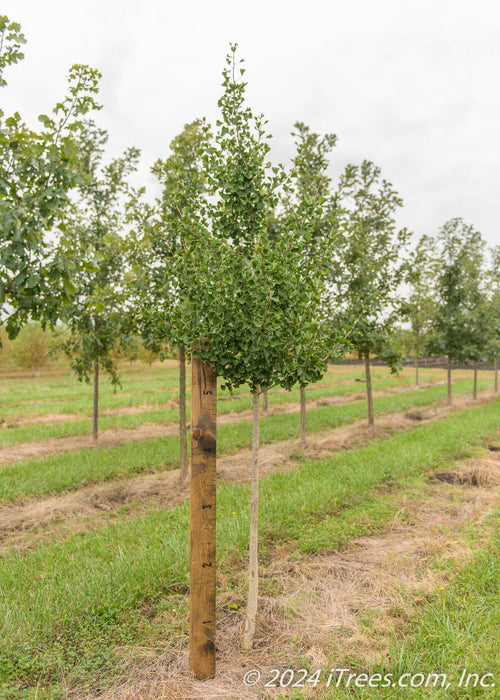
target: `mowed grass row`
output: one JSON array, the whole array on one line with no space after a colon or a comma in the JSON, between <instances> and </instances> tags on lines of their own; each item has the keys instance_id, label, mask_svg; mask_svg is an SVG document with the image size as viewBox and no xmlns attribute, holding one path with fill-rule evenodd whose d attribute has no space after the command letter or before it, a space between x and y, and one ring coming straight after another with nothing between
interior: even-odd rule
<instances>
[{"instance_id":1,"label":"mowed grass row","mask_svg":"<svg viewBox=\"0 0 500 700\"><path fill-rule=\"evenodd\" d=\"M433 673L446 674L453 695L446 688L420 689L412 697L428 697L444 700L449 697L464 698L480 698L484 700L497 700L499 696L500 674L500 660L498 652L500 648L500 512L491 517L493 536L489 547L475 556L473 560L461 570L449 586L436 593L422 616L413 618L410 641L406 644L394 645L392 667L397 674L400 668L406 673ZM463 684L459 688L460 678Z\"/></svg>"},{"instance_id":2,"label":"mowed grass row","mask_svg":"<svg viewBox=\"0 0 500 700\"><path fill-rule=\"evenodd\" d=\"M36 422L36 417L28 424L8 428L0 431L0 445L13 445L45 439L90 434L92 427L92 419L90 414L87 418L76 420L68 420L51 424ZM164 408L148 409L148 403L143 403L138 413L126 414L100 415L99 426L100 431L119 428L128 429L138 428L146 423L177 424L179 415L178 408ZM306 390L307 401L319 400L328 397L347 397L360 393L364 395L364 387L360 383L313 387ZM231 396L222 394L218 402L218 414L223 415L251 410L251 396ZM299 389L295 389L287 392L271 392L268 399L268 405L298 403L300 399ZM376 390L389 390L400 387L405 387L409 390L415 389L406 377L402 378L386 377L381 379L375 384ZM471 390L469 381L465 380L465 384L458 382L456 384L459 394L466 385ZM488 386L487 380L481 380L478 385L480 390ZM190 404L189 395L186 410L188 422L190 419Z\"/></svg>"},{"instance_id":3,"label":"mowed grass row","mask_svg":"<svg viewBox=\"0 0 500 700\"><path fill-rule=\"evenodd\" d=\"M37 423L35 414L31 423L0 430L0 444L19 444L24 442L50 438L91 433L92 422L90 401L86 406L87 417L83 419L65 421L61 423L55 422L53 424ZM178 408L164 408L148 409L147 396L147 389L143 392L144 398L142 403L138 402L137 408L141 408L140 412L129 414L99 415L99 430L122 428L135 428L146 423L178 423ZM218 411L220 415L251 410L251 395L231 395L227 392L219 392ZM358 382L353 384L323 387L309 388L307 395L309 400L318 399L329 396L342 396L363 391L363 387ZM280 403L291 403L299 401L299 389L288 392L270 392L268 401L270 405ZM377 385L377 390L407 385L407 379L397 381L392 377L384 377ZM187 417L190 418L190 391L187 395Z\"/></svg>"},{"instance_id":4,"label":"mowed grass row","mask_svg":"<svg viewBox=\"0 0 500 700\"><path fill-rule=\"evenodd\" d=\"M497 509L481 526L481 531L487 528L492 537L486 547L483 540L478 546L475 540L477 529L473 527L462 533L466 545L476 552L472 560L457 571L454 559L438 559L430 563L430 567L437 570L445 568L449 571L449 583L431 594L427 594L425 604L416 604L401 639L394 639L389 659L381 664L368 664L366 658L350 658L349 662L352 672L365 673L371 678L378 674L383 678L389 675L395 686L384 687L383 694L384 699L406 698L439 700L480 698L484 700L497 700L499 696L500 672L500 660L498 652L500 648L500 513ZM338 687L321 695L322 700L349 698L371 700L374 696L374 687L348 688L341 682ZM296 700L305 700L305 696L298 692L290 697ZM406 688L397 688L399 678L405 684ZM408 609L402 614L407 617Z\"/></svg>"},{"instance_id":5,"label":"mowed grass row","mask_svg":"<svg viewBox=\"0 0 500 700\"><path fill-rule=\"evenodd\" d=\"M55 404L59 402L67 401L69 407L77 400L78 395L91 399L93 388L92 383L79 382L76 376L69 371L57 377L45 376L25 378L0 378L0 408L10 407L18 409L25 406L26 410L46 403ZM146 384L154 388L158 387L175 388L178 372L175 368L163 367L147 368L141 367L137 369L125 369L120 373L123 387L121 393L119 388L115 390L104 373L100 373L100 392L104 401L111 396L125 395L137 391Z\"/></svg>"},{"instance_id":6,"label":"mowed grass row","mask_svg":"<svg viewBox=\"0 0 500 700\"><path fill-rule=\"evenodd\" d=\"M93 383L79 382L76 377L69 372L59 377L5 378L0 379L0 411L12 410L12 416L47 412L78 412L82 406L84 411L88 409L88 402L92 402ZM106 374L100 372L100 399L104 408L141 405L136 403L136 393L145 394L147 403L168 400L178 392L179 380L179 372L176 367L157 365L151 368L139 367L120 370L122 388L112 386ZM244 393L247 389L240 387L235 393Z\"/></svg>"},{"instance_id":7,"label":"mowed grass row","mask_svg":"<svg viewBox=\"0 0 500 700\"><path fill-rule=\"evenodd\" d=\"M79 382L75 374L69 370L56 376L42 374L39 376L7 377L0 375L0 384L2 388L0 395L0 406L5 403L8 395L10 401L24 401L29 403L35 400L44 401L48 390L54 398L64 399L70 397L72 388L81 387L82 391L92 394L92 383ZM169 361L165 364L157 363L149 367L142 365L129 365L119 368L119 373L123 387L123 392L140 387L144 382L149 383L156 387L164 385L168 387L178 387L179 370L177 366ZM327 383L333 370L335 377L331 380L338 381L340 375L347 380L365 376L362 363L354 365L330 365L326 375ZM114 392L105 372L100 372L100 386L105 394ZM375 365L372 372L375 377L388 374L387 367ZM443 372L443 370L428 368L421 372ZM240 387L236 392L248 392L248 388ZM219 386L223 383L219 378Z\"/></svg>"},{"instance_id":8,"label":"mowed grass row","mask_svg":"<svg viewBox=\"0 0 500 700\"><path fill-rule=\"evenodd\" d=\"M25 418L41 416L54 413L91 415L92 406L92 385L77 383L73 377L63 377L55 387L50 382L42 384L40 388L29 387L28 380L24 380L28 385L20 387L16 384L0 380L0 416L7 422ZM165 368L156 371L143 370L123 379L123 389L116 390L106 381L101 382L100 393L100 411L124 408L158 408L172 400L177 401L179 393L177 369ZM338 367L331 367L316 389L331 387L340 394L363 390L362 384L358 381L352 386L342 386L346 382L353 382L363 376L360 368L349 369ZM243 399L246 408L245 398L252 403L247 385L236 388L231 392L221 389L222 380L219 380L219 403L235 403L236 410L243 410L238 407L237 399ZM382 388L400 383L411 385L412 381L409 373L397 377L381 367L374 375L374 382L384 381ZM273 389L269 391L269 403L287 400L288 392ZM431 370L424 381L432 381L434 375ZM186 388L187 398L190 399L190 381ZM221 411L229 411L234 409L222 407ZM295 396L289 400L298 400Z\"/></svg>"},{"instance_id":9,"label":"mowed grass row","mask_svg":"<svg viewBox=\"0 0 500 700\"><path fill-rule=\"evenodd\" d=\"M0 678L6 697L21 697L21 689L38 686L38 699L51 696L39 688L50 682L55 693L61 677L71 684L111 674L116 662L115 649L187 632L186 616L180 616L180 627L169 631L161 614L155 629L155 616L183 605L188 584L189 548L189 509L187 503L168 512L158 511L135 517L125 517L97 531L70 535L65 540L22 553L13 553L0 564L0 621ZM261 480L261 502L260 515L261 557L271 556L273 546L287 542L300 553L317 553L342 548L350 539L382 529L393 517L397 508L377 487L389 479L401 489L422 483L430 471L442 471L455 460L480 451L479 443L499 430L499 399L489 404L451 415L444 420L373 443L361 449L340 453L327 459L306 461L289 473L274 473ZM248 544L250 486L221 486L218 490L218 564L226 579L231 582L236 561L245 562ZM244 601L244 589L238 592Z\"/></svg>"},{"instance_id":10,"label":"mowed grass row","mask_svg":"<svg viewBox=\"0 0 500 700\"><path fill-rule=\"evenodd\" d=\"M15 462L0 467L0 501L9 501L28 496L52 495L65 490L75 490L85 485L122 476L177 468L179 463L179 440L177 435L127 443L108 448L80 449L69 452L57 453L42 459L33 459ZM307 417L309 434L315 433L347 424L366 416L366 401L357 401L352 403L319 407L308 411ZM374 400L375 415L405 411L411 408L427 406L444 399L447 387L433 386L423 390L385 396ZM300 434L300 418L297 413L261 417L261 443L267 443L298 438ZM251 445L252 427L251 422L240 422L218 426L217 449L219 455L232 454ZM468 382L456 384L456 393L468 391Z\"/></svg>"},{"instance_id":11,"label":"mowed grass row","mask_svg":"<svg viewBox=\"0 0 500 700\"><path fill-rule=\"evenodd\" d=\"M0 445L12 445L46 439L90 434L92 429L92 419L89 414L88 418L51 423L37 423L35 418L28 424L0 430ZM178 408L164 408L148 409L148 404L144 402L139 412L131 414L100 415L99 426L100 431L116 429L135 429L147 423L170 424L178 424ZM306 396L308 401L318 400L329 397L347 397L360 393L364 394L364 386L356 381L355 383L313 387L307 389ZM218 415L243 412L251 409L251 396L231 396L227 393L218 399ZM389 376L382 377L374 383L374 391L395 389L399 387L416 390L410 377L406 375L397 378ZM288 392L271 392L267 401L270 405L298 403L300 399L299 389L294 389ZM459 395L472 391L472 379L458 380L453 384L453 391ZM478 391L489 388L490 382L486 379L479 379L478 384ZM190 421L190 403L188 394L187 420Z\"/></svg>"}]
</instances>

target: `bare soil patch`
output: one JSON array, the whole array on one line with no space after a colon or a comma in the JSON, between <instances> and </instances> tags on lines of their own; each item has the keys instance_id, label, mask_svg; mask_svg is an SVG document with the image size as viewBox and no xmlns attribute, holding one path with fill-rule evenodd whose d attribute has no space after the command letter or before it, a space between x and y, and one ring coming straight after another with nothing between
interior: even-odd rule
<instances>
[{"instance_id":1,"label":"bare soil patch","mask_svg":"<svg viewBox=\"0 0 500 700\"><path fill-rule=\"evenodd\" d=\"M118 428L102 431L99 436L98 444L93 443L90 434L45 439L34 442L29 442L13 445L3 445L0 449L0 465L9 463L24 459L40 458L66 451L76 450L83 448L108 447L130 441L137 441L175 434L177 430L176 426L159 423L147 423L132 429Z\"/></svg>"},{"instance_id":2,"label":"bare soil patch","mask_svg":"<svg viewBox=\"0 0 500 700\"><path fill-rule=\"evenodd\" d=\"M23 426L37 424L51 424L62 423L87 418L84 414L78 413L62 413L54 412L56 413L44 414L39 414L28 416L30 417L15 419L8 422L4 422L0 425L5 429L10 429Z\"/></svg>"},{"instance_id":3,"label":"bare soil patch","mask_svg":"<svg viewBox=\"0 0 500 700\"><path fill-rule=\"evenodd\" d=\"M113 688L98 694L89 689L71 693L75 700L192 700L200 698L243 700L249 698L289 696L288 689L262 689L273 668L302 668L306 659L312 668L349 666L353 659L360 659L365 667L388 659L390 642L396 637L403 638L408 622L429 599L438 597L454 576L444 567L432 567L433 560L446 559L452 562L452 570L464 565L474 554L460 530L469 523L483 525L482 539L485 543L489 534L483 520L500 502L500 456L475 459L456 465L454 473L465 475L479 471L485 478L482 484L473 486L465 478L460 485L438 482L428 483L418 500L401 495L399 512L382 535L357 539L343 552L297 558L285 547L275 552L270 565L259 572L262 581L255 649L246 652L239 648L244 617L243 611L230 609L231 604L239 602L231 590L224 591L218 596L217 677L200 683L189 675L187 639L175 638L162 648L146 648L122 654L123 677ZM259 669L264 680L253 688L244 687L243 676L250 669ZM324 682L305 691L308 698L324 698ZM164 619L166 625L175 621Z\"/></svg>"},{"instance_id":4,"label":"bare soil patch","mask_svg":"<svg viewBox=\"0 0 500 700\"><path fill-rule=\"evenodd\" d=\"M3 423L3 427L8 429L23 426L37 424L51 424L82 420L86 419L90 420L92 415L83 413L70 413L54 412L47 414L33 414L24 418L18 418L7 423ZM100 416L111 415L134 415L153 410L174 409L178 409L178 401L172 400L165 403L146 404L146 403L136 406L126 406L110 409L104 409L100 410Z\"/></svg>"}]
</instances>

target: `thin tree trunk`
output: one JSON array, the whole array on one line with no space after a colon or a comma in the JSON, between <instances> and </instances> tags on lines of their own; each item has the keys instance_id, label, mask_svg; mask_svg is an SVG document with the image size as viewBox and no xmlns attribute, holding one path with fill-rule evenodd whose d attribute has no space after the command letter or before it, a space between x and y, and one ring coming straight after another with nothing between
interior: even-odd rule
<instances>
[{"instance_id":1,"label":"thin tree trunk","mask_svg":"<svg viewBox=\"0 0 500 700\"><path fill-rule=\"evenodd\" d=\"M498 363L497 358L495 358L494 363L495 380L494 381L494 389L495 393L498 393Z\"/></svg>"},{"instance_id":2,"label":"thin tree trunk","mask_svg":"<svg viewBox=\"0 0 500 700\"><path fill-rule=\"evenodd\" d=\"M370 362L369 353L367 353L365 357L365 366L366 388L367 392L368 414L368 422L371 427L374 423L374 418L373 399L370 366Z\"/></svg>"},{"instance_id":3,"label":"thin tree trunk","mask_svg":"<svg viewBox=\"0 0 500 700\"><path fill-rule=\"evenodd\" d=\"M419 384L419 361L418 354L416 351L415 356L415 383L417 387Z\"/></svg>"},{"instance_id":4,"label":"thin tree trunk","mask_svg":"<svg viewBox=\"0 0 500 700\"><path fill-rule=\"evenodd\" d=\"M254 643L258 595L258 503L259 489L258 458L260 438L259 407L259 391L253 395L253 424L251 470L251 513L249 555L249 586L246 618L242 644L243 648L251 648Z\"/></svg>"},{"instance_id":5,"label":"thin tree trunk","mask_svg":"<svg viewBox=\"0 0 500 700\"><path fill-rule=\"evenodd\" d=\"M478 364L476 360L474 363L474 370L473 391L473 399L477 401L477 382L478 368Z\"/></svg>"},{"instance_id":6,"label":"thin tree trunk","mask_svg":"<svg viewBox=\"0 0 500 700\"><path fill-rule=\"evenodd\" d=\"M262 393L262 402L263 412L267 412L268 408L268 394L267 390L264 390Z\"/></svg>"},{"instance_id":7,"label":"thin tree trunk","mask_svg":"<svg viewBox=\"0 0 500 700\"><path fill-rule=\"evenodd\" d=\"M96 316L94 319L94 331L95 335L94 350L94 375L93 398L93 412L92 435L92 439L94 443L97 443L98 437L98 412L99 390L99 346L98 342L99 320Z\"/></svg>"},{"instance_id":8,"label":"thin tree trunk","mask_svg":"<svg viewBox=\"0 0 500 700\"><path fill-rule=\"evenodd\" d=\"M300 424L301 432L300 443L301 449L306 449L306 398L305 387L300 386Z\"/></svg>"},{"instance_id":9,"label":"thin tree trunk","mask_svg":"<svg viewBox=\"0 0 500 700\"><path fill-rule=\"evenodd\" d=\"M448 354L447 369L447 401L448 405L451 405L452 401L451 386L451 358Z\"/></svg>"},{"instance_id":10,"label":"thin tree trunk","mask_svg":"<svg viewBox=\"0 0 500 700\"><path fill-rule=\"evenodd\" d=\"M187 440L186 417L186 356L184 346L179 346L179 424L180 446L180 479L182 485L188 475Z\"/></svg>"},{"instance_id":11,"label":"thin tree trunk","mask_svg":"<svg viewBox=\"0 0 500 700\"><path fill-rule=\"evenodd\" d=\"M94 372L93 395L93 414L92 435L92 439L95 444L98 440L98 412L99 390L99 359L97 358L94 362Z\"/></svg>"}]
</instances>

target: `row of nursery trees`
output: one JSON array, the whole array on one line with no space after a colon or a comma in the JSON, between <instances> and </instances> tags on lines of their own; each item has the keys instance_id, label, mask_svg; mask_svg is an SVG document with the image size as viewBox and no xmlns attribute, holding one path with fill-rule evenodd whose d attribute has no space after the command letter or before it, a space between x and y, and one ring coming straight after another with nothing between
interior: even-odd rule
<instances>
[{"instance_id":1,"label":"row of nursery trees","mask_svg":"<svg viewBox=\"0 0 500 700\"><path fill-rule=\"evenodd\" d=\"M181 479L187 475L185 364L193 355L208 363L228 389L247 384L253 396L254 418L252 508L256 504L259 433L259 394L274 386L300 386L302 438L305 442L305 386L322 378L329 360L353 349L365 363L369 423L374 421L369 362L375 355L396 371L402 358L394 330L401 323L416 360L423 354L447 355L449 362L496 360L500 353L500 248L488 252L480 233L457 218L446 223L435 237L425 236L412 248L409 231L398 228L395 217L403 200L371 161L347 166L337 184L328 175L329 159L337 140L333 134L319 135L302 123L294 124L295 154L289 169L271 163L267 122L245 105L244 69L233 45L225 66L219 118L213 127L203 120L194 120L171 142L169 153L151 167L159 185L157 197L130 185L130 175L138 169L139 151L132 147L110 162L104 157L108 135L95 123L99 73L81 64L70 69L68 93L49 115L40 115L40 129L30 129L17 112L8 118L0 111L0 322L13 338L27 321L36 319L53 326L62 322L70 330L63 345L79 378L94 382L93 437L97 440L99 369L108 372L114 385L119 382L114 352L140 334L149 348L163 355L176 347L180 361ZM4 69L20 60L25 39L18 24L0 16L0 84L5 86ZM253 615L247 622L244 644L252 645L257 590L251 589ZM256 525L253 519L252 547L256 553Z\"/></svg>"}]
</instances>

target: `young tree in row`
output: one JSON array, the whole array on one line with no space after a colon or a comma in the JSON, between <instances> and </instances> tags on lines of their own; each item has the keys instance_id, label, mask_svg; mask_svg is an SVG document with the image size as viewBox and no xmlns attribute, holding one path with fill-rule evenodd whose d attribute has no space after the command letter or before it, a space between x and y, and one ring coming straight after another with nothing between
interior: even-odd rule
<instances>
[{"instance_id":1,"label":"young tree in row","mask_svg":"<svg viewBox=\"0 0 500 700\"><path fill-rule=\"evenodd\" d=\"M365 160L360 166L348 165L340 179L338 193L342 209L339 215L339 241L338 254L332 264L332 320L337 327L350 328L349 341L365 364L369 425L374 423L373 401L370 366L370 357L374 354L386 361L392 371L396 371L401 353L392 340L394 324L399 313L400 301L398 295L398 288L404 277L406 266L401 257L410 235L406 229L398 230L394 216L402 201L390 183L381 178L381 170L371 162Z\"/></svg>"},{"instance_id":2,"label":"young tree in row","mask_svg":"<svg viewBox=\"0 0 500 700\"><path fill-rule=\"evenodd\" d=\"M336 143L337 138L333 133L321 137L299 121L295 125L296 154L293 160L289 189L284 199L284 205L275 236L280 234L280 226L295 232L304 239L304 266L316 265L315 274L321 278L328 269L333 242L336 232L336 203L330 192L331 179L327 173L329 162L329 155ZM293 347L294 363L293 373L300 389L301 443L302 450L306 445L306 386L319 380L326 370L326 359L333 353L335 345L338 341L338 331L329 327L325 313L322 328L318 324L318 315L312 315L312 334L308 338L307 327L301 325L299 330L305 343L298 337ZM324 308L324 298L320 303L320 308Z\"/></svg>"},{"instance_id":3,"label":"young tree in row","mask_svg":"<svg viewBox=\"0 0 500 700\"><path fill-rule=\"evenodd\" d=\"M489 268L487 274L487 281L488 293L487 297L488 337L485 350L485 355L488 361L493 362L494 368L494 391L498 394L498 361L500 357L500 246L496 246L491 251L491 256Z\"/></svg>"},{"instance_id":4,"label":"young tree in row","mask_svg":"<svg viewBox=\"0 0 500 700\"><path fill-rule=\"evenodd\" d=\"M228 388L248 384L253 395L253 416L251 513L249 572L249 596L243 641L245 646L252 646L254 636L258 586L257 564L258 500L259 392L273 385L291 386L295 380L295 344L314 340L314 324L321 301L322 279L315 271L324 269L329 256L318 249L318 257L307 256L311 231L284 229L271 246L268 234L268 213L278 206L278 190L285 180L284 173L267 162L268 147L264 121L244 105L243 68L238 77L234 46L224 71L224 92L219 102L221 114L213 141L204 140L202 147L208 197L189 182L183 186L191 192L177 224L178 245L164 258L165 276L171 286L161 309L161 321L175 333L175 344L184 346L222 378ZM192 424L192 455L201 445L214 450L215 418L207 415L199 425ZM191 567L192 585L198 573Z\"/></svg>"},{"instance_id":5,"label":"young tree in row","mask_svg":"<svg viewBox=\"0 0 500 700\"><path fill-rule=\"evenodd\" d=\"M164 309L175 303L182 309L184 303L183 290L184 281L173 277L172 260L184 246L184 233L187 211L193 211L204 191L206 178L201 168L200 149L208 137L208 132L199 119L185 126L183 130L170 144L170 155L164 160L158 159L151 170L162 186L162 192L153 205L149 205L137 197L132 211L136 225L131 237L130 245L131 261L134 272L132 293L135 298L138 321L146 346L162 356L172 345L178 347L180 371L179 392L180 471L181 484L188 475L186 414L186 348L172 324L172 314L164 315Z\"/></svg>"},{"instance_id":6,"label":"young tree in row","mask_svg":"<svg viewBox=\"0 0 500 700\"><path fill-rule=\"evenodd\" d=\"M131 340L133 331L130 320L130 312L123 284L124 249L123 232L125 213L124 197L129 193L127 178L137 167L139 152L133 148L127 150L123 156L112 161L107 165L103 163L104 149L108 134L91 124L87 124L87 132L80 145L87 162L90 178L80 186L77 198L67 216L57 249L59 259L77 261L77 270L72 282L63 317L69 327L70 335L62 347L70 358L80 381L88 381L93 375L93 440L97 441L98 435L99 370L103 368L109 375L114 386L120 383L117 368L112 353Z\"/></svg>"},{"instance_id":7,"label":"young tree in row","mask_svg":"<svg viewBox=\"0 0 500 700\"><path fill-rule=\"evenodd\" d=\"M328 265L334 247L331 231L312 242L317 220L322 214L322 198L319 193L312 197L295 200L295 212L273 241L269 239L268 212L276 209L278 188L286 175L265 161L269 150L264 121L243 105L245 84L236 74L234 51L224 72L224 93L219 103L221 115L213 146L209 145L204 161L208 174L209 189L217 196L215 200L208 200L206 210L212 236L210 241L198 241L209 256L213 273L210 283L211 293L193 290L206 301L206 308L196 310L200 318L211 318L210 331L199 339L201 356L231 387L247 383L253 396L253 418L249 587L246 622L243 634L243 646L252 647L254 638L258 593L258 492L259 392L276 384L290 389L300 376L306 381L326 370L320 312ZM287 186L286 193L292 196L292 190Z\"/></svg>"},{"instance_id":8,"label":"young tree in row","mask_svg":"<svg viewBox=\"0 0 500 700\"><path fill-rule=\"evenodd\" d=\"M52 116L42 115L38 118L44 127L39 131L29 129L18 112L7 118L0 109L0 322L5 325L10 337L14 337L27 319L41 318L54 322L58 314L58 306L54 302L53 293L64 299L65 287L73 272L71 261L58 259L49 248L47 233L56 227L68 202L68 193L75 185L84 181L86 174L75 142L82 127L81 117L97 107L94 97L98 90L99 72L82 65L75 65L70 69L68 93L55 107ZM0 21L0 85L5 85L4 68L24 58L20 47L26 42L19 25L2 15Z\"/></svg>"},{"instance_id":9,"label":"young tree in row","mask_svg":"<svg viewBox=\"0 0 500 700\"><path fill-rule=\"evenodd\" d=\"M445 223L436 237L434 246L435 256L438 263L436 282L436 304L431 324L431 333L427 348L430 353L447 356L448 403L451 404L451 370L453 362L479 361L484 351L487 337L484 295L481 288L481 279L485 244L479 232L459 218L454 218ZM474 393L477 389L477 371L475 371Z\"/></svg>"},{"instance_id":10,"label":"young tree in row","mask_svg":"<svg viewBox=\"0 0 500 700\"><path fill-rule=\"evenodd\" d=\"M473 362L473 399L477 400L478 382L478 364L486 359L486 353L489 339L491 336L490 317L489 313L491 309L488 303L487 295L482 283L485 270L482 264L472 293L473 303L471 324L474 341L474 346L471 348L469 360Z\"/></svg>"},{"instance_id":11,"label":"young tree in row","mask_svg":"<svg viewBox=\"0 0 500 700\"><path fill-rule=\"evenodd\" d=\"M406 280L409 289L408 300L405 310L405 314L408 318L410 323L408 338L410 348L414 355L415 375L415 384L419 385L419 359L424 355L429 335L429 326L434 309L434 281L436 273L436 262L433 255L433 243L431 238L427 236L422 236L415 249L410 256Z\"/></svg>"}]
</instances>

